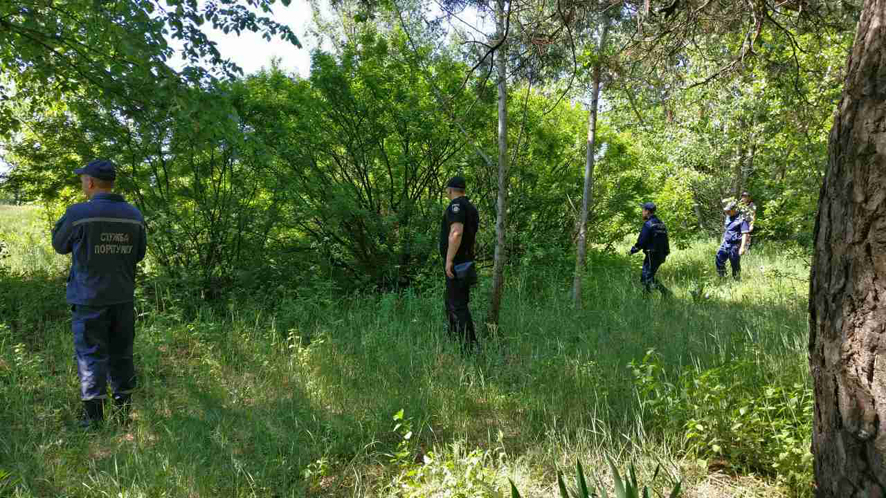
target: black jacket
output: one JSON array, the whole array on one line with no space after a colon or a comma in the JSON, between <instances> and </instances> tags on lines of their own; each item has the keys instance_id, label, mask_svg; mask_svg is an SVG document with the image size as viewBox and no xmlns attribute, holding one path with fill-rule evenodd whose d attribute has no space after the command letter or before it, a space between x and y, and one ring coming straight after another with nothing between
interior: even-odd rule
<instances>
[{"instance_id":1,"label":"black jacket","mask_svg":"<svg viewBox=\"0 0 886 498\"><path fill-rule=\"evenodd\" d=\"M462 223L464 227L461 243L453 261L456 264L474 260L476 235L479 229L479 215L477 210L467 197L462 196L452 200L444 213L441 225L439 247L441 256L445 262L448 250L448 241L451 225L457 222Z\"/></svg>"},{"instance_id":2,"label":"black jacket","mask_svg":"<svg viewBox=\"0 0 886 498\"><path fill-rule=\"evenodd\" d=\"M637 242L631 249L631 255L641 250L647 253L651 252L661 257L669 255L669 245L667 229L663 222L653 214L644 224L639 235Z\"/></svg>"}]
</instances>

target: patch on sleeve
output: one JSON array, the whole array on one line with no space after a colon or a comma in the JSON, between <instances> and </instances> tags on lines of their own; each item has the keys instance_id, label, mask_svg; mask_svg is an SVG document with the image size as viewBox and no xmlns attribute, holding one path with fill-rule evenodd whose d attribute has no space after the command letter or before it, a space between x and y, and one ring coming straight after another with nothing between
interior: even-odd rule
<instances>
[{"instance_id":1,"label":"patch on sleeve","mask_svg":"<svg viewBox=\"0 0 886 498\"><path fill-rule=\"evenodd\" d=\"M460 206L457 204L453 204L451 207L453 213L458 213L460 210Z\"/></svg>"}]
</instances>

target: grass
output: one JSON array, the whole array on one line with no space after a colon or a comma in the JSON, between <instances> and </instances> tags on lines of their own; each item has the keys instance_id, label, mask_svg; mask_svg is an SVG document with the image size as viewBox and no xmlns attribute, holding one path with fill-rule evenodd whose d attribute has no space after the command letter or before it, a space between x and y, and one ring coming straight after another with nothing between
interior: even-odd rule
<instances>
[{"instance_id":1,"label":"grass","mask_svg":"<svg viewBox=\"0 0 886 498\"><path fill-rule=\"evenodd\" d=\"M0 204L0 241L6 244L7 248L5 253L0 247L0 263L15 273L32 273L36 271L42 272L59 273L66 270L70 261L55 254L48 239L52 226L49 218L50 214L30 206L12 206Z\"/></svg>"},{"instance_id":2,"label":"grass","mask_svg":"<svg viewBox=\"0 0 886 498\"><path fill-rule=\"evenodd\" d=\"M7 240L9 253L0 272L0 416L0 469L16 481L7 487L0 479L0 496L509 496L511 478L523 496L551 496L557 494L557 469L570 470L580 458L588 473L609 482L608 456L625 469L634 461L642 483L662 462L667 490L679 478L688 497L765 496L807 496L811 490L762 473L741 473L688 451L685 431L653 420L642 404L630 363L640 361L653 349L667 379L737 363L751 366L741 370L741 389L751 395L775 386L809 385L806 358L806 267L777 248L756 250L745 258L743 281L721 281L713 277L714 242L698 243L671 256L659 275L676 295L670 300L643 297L638 283L640 256L593 254L589 262L583 310L571 308L568 277L556 273L511 272L498 336L486 339L482 353L464 358L445 335L440 287L387 295L337 297L324 287L276 291L274 299L242 296L224 306L210 305L176 294L158 282L144 283L139 289L136 359L141 385L135 399L134 422L125 428L110 423L95 434L73 428L80 404L63 288L67 262L49 249L45 224L33 208L0 207L0 240ZM477 322L485 316L490 280L482 277L471 306ZM691 295L704 282L708 297Z\"/></svg>"}]
</instances>

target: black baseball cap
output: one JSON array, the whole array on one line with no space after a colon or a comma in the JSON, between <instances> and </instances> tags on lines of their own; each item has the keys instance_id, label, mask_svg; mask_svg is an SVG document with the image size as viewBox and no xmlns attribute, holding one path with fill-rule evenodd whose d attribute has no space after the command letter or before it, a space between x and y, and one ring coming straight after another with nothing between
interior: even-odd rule
<instances>
[{"instance_id":1,"label":"black baseball cap","mask_svg":"<svg viewBox=\"0 0 886 498\"><path fill-rule=\"evenodd\" d=\"M462 190L466 190L466 182L464 178L460 176L454 176L446 183L446 188L450 188Z\"/></svg>"},{"instance_id":2,"label":"black baseball cap","mask_svg":"<svg viewBox=\"0 0 886 498\"><path fill-rule=\"evenodd\" d=\"M655 212L657 207L656 206L653 202L648 202L641 204L641 208L645 210L647 210L651 212Z\"/></svg>"},{"instance_id":3,"label":"black baseball cap","mask_svg":"<svg viewBox=\"0 0 886 498\"><path fill-rule=\"evenodd\" d=\"M101 180L110 181L114 181L116 178L116 167L111 161L103 159L95 159L87 164L85 167L76 169L74 173L78 175L84 174Z\"/></svg>"}]
</instances>

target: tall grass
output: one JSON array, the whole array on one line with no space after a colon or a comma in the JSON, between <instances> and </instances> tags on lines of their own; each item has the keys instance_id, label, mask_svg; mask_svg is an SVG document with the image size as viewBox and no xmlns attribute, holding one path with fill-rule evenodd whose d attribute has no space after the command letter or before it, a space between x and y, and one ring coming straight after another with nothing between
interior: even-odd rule
<instances>
[{"instance_id":1,"label":"tall grass","mask_svg":"<svg viewBox=\"0 0 886 498\"><path fill-rule=\"evenodd\" d=\"M775 385L809 384L806 366L806 267L778 250L756 250L745 258L742 282L713 278L714 243L699 243L672 255L659 274L675 297L644 296L639 285L639 258L598 253L589 259L584 308L575 311L569 302L569 277L555 272L511 272L497 336L485 338L479 354L464 356L445 334L440 286L396 294L336 297L319 286L313 291L283 291L273 300L240 296L223 306L205 304L152 283L139 291L136 359L141 385L135 399L134 423L124 428L110 423L97 433L83 433L73 428L79 402L63 283L64 260L42 252L47 244L28 208L0 208L0 233L14 236L6 273L0 272L0 371L0 469L15 477L12 496L506 496L512 478L524 496L556 495L556 471L580 460L605 481L608 455L619 462L636 461L640 475L648 477L661 462L672 480L682 477L687 496L802 496L808 489L788 489L772 475L730 476L688 454L684 431L648 420L630 365L654 350L666 378L676 379L684 372L743 362L741 389L754 393ZM490 279L482 279L473 296L474 320L482 324L490 290ZM29 252L20 243L44 248Z\"/></svg>"},{"instance_id":2,"label":"tall grass","mask_svg":"<svg viewBox=\"0 0 886 498\"><path fill-rule=\"evenodd\" d=\"M68 261L63 257L56 254L52 248L50 240L50 230L52 226L47 214L32 206L12 206L0 204L0 241L6 244L5 252L0 255L3 259L2 264L15 273L32 273L36 272L59 273L66 271Z\"/></svg>"}]
</instances>

